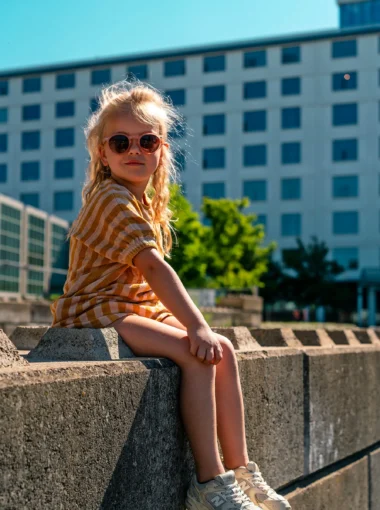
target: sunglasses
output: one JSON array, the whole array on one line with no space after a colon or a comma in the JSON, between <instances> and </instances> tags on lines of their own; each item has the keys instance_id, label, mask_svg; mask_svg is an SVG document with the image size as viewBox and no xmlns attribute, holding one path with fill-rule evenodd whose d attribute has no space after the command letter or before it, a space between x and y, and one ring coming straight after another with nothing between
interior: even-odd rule
<instances>
[{"instance_id":1,"label":"sunglasses","mask_svg":"<svg viewBox=\"0 0 380 510\"><path fill-rule=\"evenodd\" d=\"M111 151L118 154L121 154L125 152L130 148L131 142L134 138L123 134L116 134L109 137L103 139L103 143L108 141L109 146ZM151 133L146 133L138 138L138 144L141 150L146 153L151 154L157 151L163 142L162 137Z\"/></svg>"}]
</instances>

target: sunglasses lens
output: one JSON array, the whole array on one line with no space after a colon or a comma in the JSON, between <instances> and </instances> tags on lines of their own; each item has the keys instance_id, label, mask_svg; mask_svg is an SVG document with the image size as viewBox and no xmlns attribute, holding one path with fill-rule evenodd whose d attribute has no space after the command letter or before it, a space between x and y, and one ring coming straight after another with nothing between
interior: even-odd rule
<instances>
[{"instance_id":1,"label":"sunglasses lens","mask_svg":"<svg viewBox=\"0 0 380 510\"><path fill-rule=\"evenodd\" d=\"M140 140L140 145L143 150L147 152L151 153L155 152L158 148L160 144L160 138L157 136L153 134L146 134L148 135L143 135Z\"/></svg>"},{"instance_id":2,"label":"sunglasses lens","mask_svg":"<svg viewBox=\"0 0 380 510\"><path fill-rule=\"evenodd\" d=\"M109 145L111 150L116 153L123 153L128 149L129 145L129 140L127 136L123 135L119 134L121 135L116 135L112 136L109 140Z\"/></svg>"}]
</instances>

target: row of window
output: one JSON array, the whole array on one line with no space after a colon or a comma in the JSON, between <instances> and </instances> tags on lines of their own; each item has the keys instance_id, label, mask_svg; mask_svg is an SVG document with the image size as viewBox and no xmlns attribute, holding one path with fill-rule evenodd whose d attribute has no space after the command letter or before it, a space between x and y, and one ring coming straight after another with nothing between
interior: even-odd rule
<instances>
[{"instance_id":1,"label":"row of window","mask_svg":"<svg viewBox=\"0 0 380 510\"><path fill-rule=\"evenodd\" d=\"M333 41L331 45L331 56L333 59L357 56L357 39L349 39L340 41ZM267 49L259 50L247 51L243 53L243 57L242 64L244 68L253 68L267 66ZM203 59L203 73L226 71L226 58L224 54L212 56L205 56ZM180 76L186 74L186 59L177 59L163 62L163 73L165 77ZM292 64L301 62L301 46L292 46L281 48L281 64ZM111 69L109 68L91 70L90 85L99 85L111 83ZM62 73L56 75L56 89L63 89L74 88L76 85L76 76L74 72ZM22 92L27 93L40 92L42 89L42 83L41 76L31 76L23 79ZM128 77L135 76L143 81L149 79L148 64L139 64L127 66L127 73ZM0 80L0 95L5 95L9 94L8 80Z\"/></svg>"},{"instance_id":2,"label":"row of window","mask_svg":"<svg viewBox=\"0 0 380 510\"><path fill-rule=\"evenodd\" d=\"M71 128L59 128L55 129L55 148L72 147L75 145L75 129L70 127ZM21 150L25 151L28 150L39 150L41 146L41 140L40 131L36 130L37 131L26 131L21 133ZM0 153L4 153L8 151L8 137L7 133L2 133L0 136Z\"/></svg>"},{"instance_id":3,"label":"row of window","mask_svg":"<svg viewBox=\"0 0 380 510\"><path fill-rule=\"evenodd\" d=\"M53 212L73 211L74 207L74 191L58 191L53 193ZM20 193L20 201L27 205L34 206L32 207L40 208L40 193L31 192L29 193Z\"/></svg>"},{"instance_id":4,"label":"row of window","mask_svg":"<svg viewBox=\"0 0 380 510\"><path fill-rule=\"evenodd\" d=\"M63 179L74 178L74 160L69 158L56 160L54 162L54 179ZM35 181L40 179L40 161L28 161L26 162L22 162L20 166L20 181ZM6 183L8 180L8 165L3 163L0 166L0 183Z\"/></svg>"}]
</instances>

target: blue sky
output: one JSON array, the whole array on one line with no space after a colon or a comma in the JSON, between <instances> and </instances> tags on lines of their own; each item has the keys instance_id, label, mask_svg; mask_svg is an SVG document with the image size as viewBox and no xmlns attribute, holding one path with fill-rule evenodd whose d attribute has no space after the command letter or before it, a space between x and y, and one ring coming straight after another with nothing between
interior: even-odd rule
<instances>
[{"instance_id":1,"label":"blue sky","mask_svg":"<svg viewBox=\"0 0 380 510\"><path fill-rule=\"evenodd\" d=\"M0 5L0 71L25 67L123 55L201 45L211 43L220 43L322 29L337 28L339 24L336 0L216 0L155 0L135 1L67 0L60 2L49 0L1 0Z\"/></svg>"}]
</instances>

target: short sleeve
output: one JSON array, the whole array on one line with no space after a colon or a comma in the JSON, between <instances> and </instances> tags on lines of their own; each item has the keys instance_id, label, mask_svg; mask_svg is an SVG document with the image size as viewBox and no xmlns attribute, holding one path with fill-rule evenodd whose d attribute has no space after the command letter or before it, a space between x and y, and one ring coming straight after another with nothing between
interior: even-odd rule
<instances>
[{"instance_id":1,"label":"short sleeve","mask_svg":"<svg viewBox=\"0 0 380 510\"><path fill-rule=\"evenodd\" d=\"M128 199L121 199L114 192L92 204L87 212L83 214L73 236L100 255L112 261L136 267L133 263L133 258L143 249L147 247L153 247L158 250L157 240L152 226L140 211L138 206Z\"/></svg>"}]
</instances>

